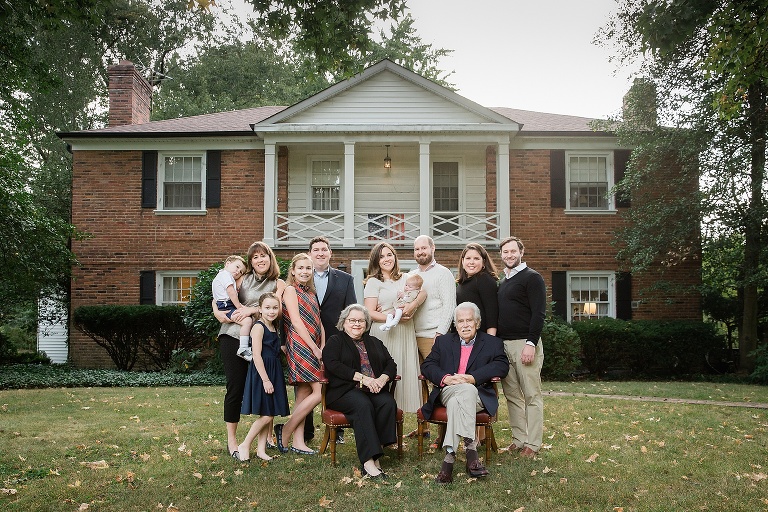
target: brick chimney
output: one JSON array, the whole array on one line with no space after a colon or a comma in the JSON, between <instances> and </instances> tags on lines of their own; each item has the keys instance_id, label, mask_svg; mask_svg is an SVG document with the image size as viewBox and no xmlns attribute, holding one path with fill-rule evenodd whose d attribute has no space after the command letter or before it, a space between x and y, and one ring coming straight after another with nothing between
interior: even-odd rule
<instances>
[{"instance_id":1,"label":"brick chimney","mask_svg":"<svg viewBox=\"0 0 768 512\"><path fill-rule=\"evenodd\" d=\"M127 60L121 60L119 64L108 67L109 86L109 127L133 124L141 124L150 121L152 87L146 79L140 75L133 63Z\"/></svg>"},{"instance_id":2,"label":"brick chimney","mask_svg":"<svg viewBox=\"0 0 768 512\"><path fill-rule=\"evenodd\" d=\"M623 98L623 106L622 110L624 122L632 124L635 129L647 130L656 127L658 122L657 115L658 104L656 87L652 82L646 79L639 78L635 78L633 84Z\"/></svg>"}]
</instances>

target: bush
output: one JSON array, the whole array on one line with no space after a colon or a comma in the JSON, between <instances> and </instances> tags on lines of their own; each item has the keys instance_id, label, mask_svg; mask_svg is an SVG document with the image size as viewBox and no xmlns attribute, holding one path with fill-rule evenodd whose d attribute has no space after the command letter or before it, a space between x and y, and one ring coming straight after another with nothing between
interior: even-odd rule
<instances>
[{"instance_id":1,"label":"bush","mask_svg":"<svg viewBox=\"0 0 768 512\"><path fill-rule=\"evenodd\" d=\"M12 343L10 337L7 336L4 331L0 330L0 363L8 363L14 361L17 354L17 350L16 346Z\"/></svg>"},{"instance_id":2,"label":"bush","mask_svg":"<svg viewBox=\"0 0 768 512\"><path fill-rule=\"evenodd\" d=\"M768 344L763 343L752 354L755 358L755 369L750 376L751 381L758 384L768 384Z\"/></svg>"},{"instance_id":3,"label":"bush","mask_svg":"<svg viewBox=\"0 0 768 512\"><path fill-rule=\"evenodd\" d=\"M541 337L544 344L544 364L542 368L542 377L552 380L568 380L572 378L575 371L580 367L581 343L578 333L566 322L558 317L548 316L545 322Z\"/></svg>"},{"instance_id":4,"label":"bush","mask_svg":"<svg viewBox=\"0 0 768 512\"><path fill-rule=\"evenodd\" d=\"M708 361L711 355L725 348L725 341L713 324L695 321L655 321L651 320L627 321L608 318L594 320L587 320L573 324L582 342L584 364L591 373L602 376L610 369L623 369L639 375L665 376L698 373L709 373L714 370Z\"/></svg>"},{"instance_id":5,"label":"bush","mask_svg":"<svg viewBox=\"0 0 768 512\"><path fill-rule=\"evenodd\" d=\"M186 326L182 318L184 308L173 306L136 305L100 305L98 306L81 306L74 311L73 325L106 350L118 369L131 371L141 354L145 355L151 364L157 369L168 368L174 349L193 349L202 346L204 339Z\"/></svg>"}]
</instances>

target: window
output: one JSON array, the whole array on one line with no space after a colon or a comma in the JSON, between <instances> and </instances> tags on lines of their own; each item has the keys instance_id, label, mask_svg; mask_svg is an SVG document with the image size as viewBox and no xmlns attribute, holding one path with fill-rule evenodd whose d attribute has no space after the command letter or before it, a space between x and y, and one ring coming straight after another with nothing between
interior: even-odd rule
<instances>
[{"instance_id":1,"label":"window","mask_svg":"<svg viewBox=\"0 0 768 512\"><path fill-rule=\"evenodd\" d=\"M570 316L570 321L578 321L586 319L609 317L615 317L615 278L613 272L568 272L568 296Z\"/></svg>"},{"instance_id":2,"label":"window","mask_svg":"<svg viewBox=\"0 0 768 512\"><path fill-rule=\"evenodd\" d=\"M340 164L339 160L313 160L311 163L311 198L313 211L340 211Z\"/></svg>"},{"instance_id":3,"label":"window","mask_svg":"<svg viewBox=\"0 0 768 512\"><path fill-rule=\"evenodd\" d=\"M157 287L156 300L157 305L185 305L190 299L193 286L196 284L198 271L167 271L165 272L157 272L156 277L156 285Z\"/></svg>"},{"instance_id":4,"label":"window","mask_svg":"<svg viewBox=\"0 0 768 512\"><path fill-rule=\"evenodd\" d=\"M205 209L205 170L206 160L204 154L164 154L159 157L158 182L158 198L157 209L167 211L199 211Z\"/></svg>"},{"instance_id":5,"label":"window","mask_svg":"<svg viewBox=\"0 0 768 512\"><path fill-rule=\"evenodd\" d=\"M436 212L459 212L459 167L458 162L433 162L433 209L435 213L433 221L433 236L438 237L448 235L459 236L458 215L440 215Z\"/></svg>"},{"instance_id":6,"label":"window","mask_svg":"<svg viewBox=\"0 0 768 512\"><path fill-rule=\"evenodd\" d=\"M607 195L613 184L613 164L612 153L608 152L603 154L569 152L566 156L566 178L568 189L568 210L606 210L613 209L612 201Z\"/></svg>"}]
</instances>

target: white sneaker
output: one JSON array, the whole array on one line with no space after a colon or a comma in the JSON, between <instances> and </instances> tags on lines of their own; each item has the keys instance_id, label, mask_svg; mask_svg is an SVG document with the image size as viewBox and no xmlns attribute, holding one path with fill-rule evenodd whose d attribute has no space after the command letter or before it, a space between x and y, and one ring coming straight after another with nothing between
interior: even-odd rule
<instances>
[{"instance_id":1,"label":"white sneaker","mask_svg":"<svg viewBox=\"0 0 768 512\"><path fill-rule=\"evenodd\" d=\"M237 352L236 355L249 362L251 362L253 358L251 349L247 347L240 347Z\"/></svg>"}]
</instances>

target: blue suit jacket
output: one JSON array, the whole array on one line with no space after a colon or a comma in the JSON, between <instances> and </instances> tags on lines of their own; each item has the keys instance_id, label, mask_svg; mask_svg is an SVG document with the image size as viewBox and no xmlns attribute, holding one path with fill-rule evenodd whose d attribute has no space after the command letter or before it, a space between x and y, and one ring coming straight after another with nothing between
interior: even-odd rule
<instances>
[{"instance_id":1,"label":"blue suit jacket","mask_svg":"<svg viewBox=\"0 0 768 512\"><path fill-rule=\"evenodd\" d=\"M492 415L496 414L498 407L498 399L490 381L494 377L504 378L509 370L509 362L501 339L478 330L468 363L466 373L474 377L480 398L486 411ZM440 384L445 376L457 373L461 354L461 339L457 333L448 333L437 338L431 352L421 366L421 371L424 376L435 385L426 404L422 408L422 412L425 418L429 419L435 406L439 402Z\"/></svg>"},{"instance_id":2,"label":"blue suit jacket","mask_svg":"<svg viewBox=\"0 0 768 512\"><path fill-rule=\"evenodd\" d=\"M328 284L325 295L320 303L320 310L321 322L325 331L326 340L339 332L336 326L341 312L346 306L357 302L353 281L353 277L349 274L338 269L330 268L329 271Z\"/></svg>"}]
</instances>

